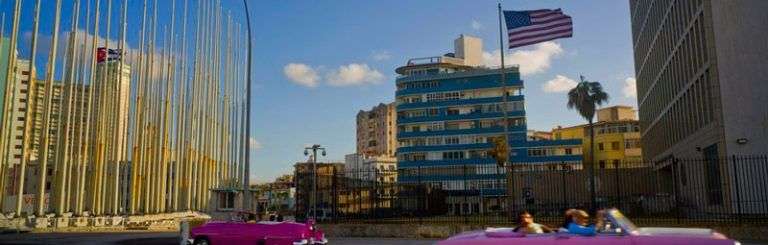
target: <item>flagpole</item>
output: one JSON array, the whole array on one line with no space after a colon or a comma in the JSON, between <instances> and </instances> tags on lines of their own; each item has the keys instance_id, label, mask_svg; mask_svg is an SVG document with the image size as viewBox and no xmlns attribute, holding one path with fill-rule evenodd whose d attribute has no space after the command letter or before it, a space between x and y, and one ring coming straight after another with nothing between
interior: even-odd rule
<instances>
[{"instance_id":1,"label":"flagpole","mask_svg":"<svg viewBox=\"0 0 768 245\"><path fill-rule=\"evenodd\" d=\"M498 3L499 29L500 60L500 75L502 88L503 118L504 134L503 138L507 156L506 157L508 163L511 163L509 156L510 155L509 136L509 124L508 111L509 107L508 102L508 93L505 70L505 62L504 58L505 54L504 50L505 50L503 38L503 17L501 3ZM504 164L509 166L511 171L507 171L507 175L509 176L508 191L511 191L511 196L510 200L513 208L509 210L509 216L511 218L516 208L515 199L514 182L514 173L511 164Z\"/></svg>"}]
</instances>

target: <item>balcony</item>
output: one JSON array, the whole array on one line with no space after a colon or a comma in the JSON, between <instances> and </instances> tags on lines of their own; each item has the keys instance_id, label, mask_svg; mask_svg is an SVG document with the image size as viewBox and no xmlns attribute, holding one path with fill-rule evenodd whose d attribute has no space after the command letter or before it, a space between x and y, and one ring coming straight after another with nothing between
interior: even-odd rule
<instances>
[{"instance_id":1,"label":"balcony","mask_svg":"<svg viewBox=\"0 0 768 245\"><path fill-rule=\"evenodd\" d=\"M464 63L463 59L455 58L456 57L440 56L432 56L434 57L429 57L415 58L409 59L406 66L415 66L420 65L437 64L446 63L460 65L464 65Z\"/></svg>"},{"instance_id":2,"label":"balcony","mask_svg":"<svg viewBox=\"0 0 768 245\"><path fill-rule=\"evenodd\" d=\"M431 136L463 135L468 134L482 134L499 133L503 133L504 129L503 127L491 127L489 128L483 128L461 129L451 130L429 131L400 132L396 135L399 138L422 137ZM516 132L525 132L527 129L526 125L519 126L509 126L509 133Z\"/></svg>"},{"instance_id":3,"label":"balcony","mask_svg":"<svg viewBox=\"0 0 768 245\"><path fill-rule=\"evenodd\" d=\"M398 124L426 122L444 121L461 120L483 119L494 118L502 118L504 114L500 112L490 113L485 113L475 112L473 113L464 114L448 115L426 116L420 117L400 118L396 119ZM520 117L525 116L525 110L520 110L518 111L511 111L507 113L509 117Z\"/></svg>"},{"instance_id":4,"label":"balcony","mask_svg":"<svg viewBox=\"0 0 768 245\"><path fill-rule=\"evenodd\" d=\"M396 78L396 83L415 81L426 80L437 80L455 78L460 78L477 76L492 75L496 75L500 74L501 70L500 68L492 68L476 67L469 70L464 71L446 72L440 72L436 74L410 75L401 75ZM514 77L519 77L519 66L513 65L504 69L507 74ZM398 69L408 67L408 66L398 68Z\"/></svg>"},{"instance_id":5,"label":"balcony","mask_svg":"<svg viewBox=\"0 0 768 245\"><path fill-rule=\"evenodd\" d=\"M423 102L405 103L397 105L397 110L414 109L422 108L441 107L451 106L466 105L482 104L491 103L500 103L503 101L503 97L490 97L486 98L474 98L454 100L441 101ZM524 101L524 95L518 95L514 96L507 96L509 102L516 101Z\"/></svg>"}]
</instances>

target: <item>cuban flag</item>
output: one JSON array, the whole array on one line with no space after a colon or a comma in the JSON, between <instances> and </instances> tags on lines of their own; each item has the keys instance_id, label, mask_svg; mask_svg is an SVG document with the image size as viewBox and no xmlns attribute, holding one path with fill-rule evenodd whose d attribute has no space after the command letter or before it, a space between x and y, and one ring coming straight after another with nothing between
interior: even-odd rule
<instances>
[{"instance_id":1,"label":"cuban flag","mask_svg":"<svg viewBox=\"0 0 768 245\"><path fill-rule=\"evenodd\" d=\"M509 38L509 49L519 47L566 37L572 37L573 31L573 26L571 17L565 14L559 9L539 9L541 10L521 11L503 11Z\"/></svg>"},{"instance_id":2,"label":"cuban flag","mask_svg":"<svg viewBox=\"0 0 768 245\"><path fill-rule=\"evenodd\" d=\"M121 49L109 49L102 47L98 48L97 49L97 62L100 63L107 61L120 60L122 55Z\"/></svg>"}]
</instances>

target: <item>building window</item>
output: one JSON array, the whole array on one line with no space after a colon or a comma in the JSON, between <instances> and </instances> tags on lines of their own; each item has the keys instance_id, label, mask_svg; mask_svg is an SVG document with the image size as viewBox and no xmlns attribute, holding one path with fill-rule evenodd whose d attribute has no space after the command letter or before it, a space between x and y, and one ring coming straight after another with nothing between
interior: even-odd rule
<instances>
[{"instance_id":1,"label":"building window","mask_svg":"<svg viewBox=\"0 0 768 245\"><path fill-rule=\"evenodd\" d=\"M437 116L439 114L439 110L436 108L429 108L428 111L428 115L431 116Z\"/></svg>"},{"instance_id":2,"label":"building window","mask_svg":"<svg viewBox=\"0 0 768 245\"><path fill-rule=\"evenodd\" d=\"M571 155L573 154L572 152L572 148L566 148L565 150L565 154L567 155Z\"/></svg>"},{"instance_id":3,"label":"building window","mask_svg":"<svg viewBox=\"0 0 768 245\"><path fill-rule=\"evenodd\" d=\"M620 143L617 141L615 141L611 143L612 150L619 150L620 146Z\"/></svg>"},{"instance_id":4,"label":"building window","mask_svg":"<svg viewBox=\"0 0 768 245\"><path fill-rule=\"evenodd\" d=\"M218 209L221 210L230 210L234 209L234 205L235 193L231 192L220 192L219 195L219 202Z\"/></svg>"},{"instance_id":5,"label":"building window","mask_svg":"<svg viewBox=\"0 0 768 245\"><path fill-rule=\"evenodd\" d=\"M598 143L598 150L603 151L604 150L604 146L603 143Z\"/></svg>"},{"instance_id":6,"label":"building window","mask_svg":"<svg viewBox=\"0 0 768 245\"><path fill-rule=\"evenodd\" d=\"M443 152L443 159L449 160L450 159L464 159L464 152L462 151L456 151L452 152Z\"/></svg>"},{"instance_id":7,"label":"building window","mask_svg":"<svg viewBox=\"0 0 768 245\"><path fill-rule=\"evenodd\" d=\"M605 160L600 160L599 163L599 167L600 169L604 169L606 165L606 164Z\"/></svg>"},{"instance_id":8,"label":"building window","mask_svg":"<svg viewBox=\"0 0 768 245\"><path fill-rule=\"evenodd\" d=\"M445 144L448 145L455 144L459 144L459 137L446 137L445 140Z\"/></svg>"}]
</instances>

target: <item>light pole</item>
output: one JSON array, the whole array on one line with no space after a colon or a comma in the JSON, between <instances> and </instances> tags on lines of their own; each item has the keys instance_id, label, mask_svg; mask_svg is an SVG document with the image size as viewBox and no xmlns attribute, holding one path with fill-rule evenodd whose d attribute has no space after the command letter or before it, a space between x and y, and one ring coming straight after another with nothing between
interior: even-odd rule
<instances>
[{"instance_id":1,"label":"light pole","mask_svg":"<svg viewBox=\"0 0 768 245\"><path fill-rule=\"evenodd\" d=\"M305 156L309 155L309 150L312 150L312 194L310 198L310 202L312 213L312 217L314 221L317 221L317 211L316 207L317 201L317 169L316 165L317 161L317 151L322 149L322 155L325 156L326 152L325 148L318 144L315 144L310 147L305 147L304 154Z\"/></svg>"}]
</instances>

